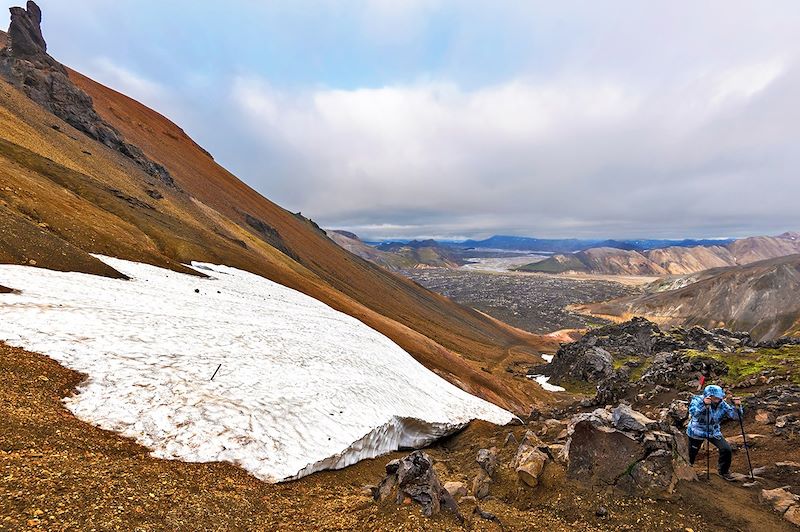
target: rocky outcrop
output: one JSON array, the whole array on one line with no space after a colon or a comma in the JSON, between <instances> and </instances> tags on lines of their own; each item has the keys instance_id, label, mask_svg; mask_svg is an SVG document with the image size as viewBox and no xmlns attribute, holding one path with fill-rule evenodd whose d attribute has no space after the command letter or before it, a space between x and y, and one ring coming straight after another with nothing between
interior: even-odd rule
<instances>
[{"instance_id":1,"label":"rocky outcrop","mask_svg":"<svg viewBox=\"0 0 800 532\"><path fill-rule=\"evenodd\" d=\"M625 405L620 405L612 411L602 409L576 415L572 418L568 427L569 436L564 451L567 461L567 473L570 477L583 480L599 485L612 485L629 494L658 497L672 493L678 480L692 480L696 477L688 462L688 452L684 435L677 428L662 425Z\"/></svg>"},{"instance_id":2,"label":"rocky outcrop","mask_svg":"<svg viewBox=\"0 0 800 532\"><path fill-rule=\"evenodd\" d=\"M65 67L46 53L47 47L41 31L42 12L33 1L28 1L25 9L18 7L10 7L11 21L8 33L8 46L0 52L0 76L21 90L32 100L79 131L130 158L147 173L174 188L174 180L164 166L148 158L139 147L127 142L115 128L103 120L95 111L91 97L72 82Z\"/></svg>"},{"instance_id":3,"label":"rocky outcrop","mask_svg":"<svg viewBox=\"0 0 800 532\"><path fill-rule=\"evenodd\" d=\"M785 338L779 341L757 342L746 332L734 332L720 328L708 330L698 326L688 328L676 327L666 331L660 329L657 324L637 316L629 321L591 330L576 342L562 344L550 364L533 368L531 372L549 376L552 383L562 385L582 381L596 384L596 396L585 406L614 404L623 399L647 400L676 388L694 388L700 376L704 376L708 382L719 382L730 373L729 365L720 354L753 352L757 349L779 347L795 343L795 339ZM766 369L759 374L751 376L731 388L770 383L787 377L773 369Z\"/></svg>"},{"instance_id":4,"label":"rocky outcrop","mask_svg":"<svg viewBox=\"0 0 800 532\"><path fill-rule=\"evenodd\" d=\"M756 411L756 421L763 425L772 425L773 434L777 436L793 436L800 433L800 385L788 383L770 386L745 399L745 407Z\"/></svg>"},{"instance_id":5,"label":"rocky outcrop","mask_svg":"<svg viewBox=\"0 0 800 532\"><path fill-rule=\"evenodd\" d=\"M18 57L33 57L46 52L47 47L40 28L42 17L41 9L32 1L28 1L25 9L18 7L10 7L11 21L8 33L11 45L12 52Z\"/></svg>"},{"instance_id":6,"label":"rocky outcrop","mask_svg":"<svg viewBox=\"0 0 800 532\"><path fill-rule=\"evenodd\" d=\"M421 506L423 515L429 517L440 512L443 507L460 517L456 502L451 494L442 486L434 469L432 460L427 454L421 451L415 451L400 459L393 460L386 465L385 470L387 475L376 489L372 490L375 501L387 499L394 495L394 500L398 505L408 502L413 502Z\"/></svg>"}]
</instances>

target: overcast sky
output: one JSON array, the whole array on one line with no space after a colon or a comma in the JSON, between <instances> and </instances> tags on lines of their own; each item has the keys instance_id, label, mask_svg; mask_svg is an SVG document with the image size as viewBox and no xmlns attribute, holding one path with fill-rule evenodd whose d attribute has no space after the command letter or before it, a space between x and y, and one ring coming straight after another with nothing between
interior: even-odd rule
<instances>
[{"instance_id":1,"label":"overcast sky","mask_svg":"<svg viewBox=\"0 0 800 532\"><path fill-rule=\"evenodd\" d=\"M244 181L289 210L302 212L323 226L349 229L364 237L449 237L512 234L546 237L723 237L800 230L800 4L796 1L632 1L312 0L259 1L39 0L50 53L61 61L167 115Z\"/></svg>"}]
</instances>

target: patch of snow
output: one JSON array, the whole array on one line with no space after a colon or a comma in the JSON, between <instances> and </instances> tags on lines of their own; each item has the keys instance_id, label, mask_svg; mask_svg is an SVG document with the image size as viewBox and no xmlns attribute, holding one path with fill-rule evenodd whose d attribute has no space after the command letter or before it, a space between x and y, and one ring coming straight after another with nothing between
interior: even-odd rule
<instances>
[{"instance_id":1,"label":"patch of snow","mask_svg":"<svg viewBox=\"0 0 800 532\"><path fill-rule=\"evenodd\" d=\"M545 354L541 354L540 357L548 363L551 363L554 357L554 355Z\"/></svg>"},{"instance_id":2,"label":"patch of snow","mask_svg":"<svg viewBox=\"0 0 800 532\"><path fill-rule=\"evenodd\" d=\"M58 272L26 266L0 265L0 280L21 290L20 294L0 294L0 338L10 344L46 354L66 366L89 375L74 395L63 402L80 419L132 438L151 449L155 457L197 462L228 461L239 465L259 478L273 482L295 478L323 469L342 467L404 447L422 447L478 418L502 425L512 420L512 414L455 387L420 364L394 342L359 321L301 293L255 275L228 267L193 263L209 280L133 262L97 257L132 279L128 281L77 273ZM209 380L220 362L222 366L213 381Z\"/></svg>"},{"instance_id":3,"label":"patch of snow","mask_svg":"<svg viewBox=\"0 0 800 532\"><path fill-rule=\"evenodd\" d=\"M560 392L565 391L565 388L555 385L549 383L550 377L542 375L531 375L528 377L535 380L544 390L552 392Z\"/></svg>"}]
</instances>

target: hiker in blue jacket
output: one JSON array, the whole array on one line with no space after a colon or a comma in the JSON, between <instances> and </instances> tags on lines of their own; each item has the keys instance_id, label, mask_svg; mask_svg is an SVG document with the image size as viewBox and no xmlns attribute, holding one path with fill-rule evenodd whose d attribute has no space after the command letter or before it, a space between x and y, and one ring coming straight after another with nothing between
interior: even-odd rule
<instances>
[{"instance_id":1,"label":"hiker in blue jacket","mask_svg":"<svg viewBox=\"0 0 800 532\"><path fill-rule=\"evenodd\" d=\"M739 398L732 398L735 408L725 401L725 394L721 387L716 385L709 385L704 388L702 395L697 395L692 398L689 408L691 418L687 430L687 434L689 438L689 453L690 463L694 463L696 457L705 439L709 440L719 451L718 469L720 476L726 480L735 480L729 473L732 456L732 451L729 444L722 435L720 425L723 418L739 419L741 411L741 402Z\"/></svg>"}]
</instances>

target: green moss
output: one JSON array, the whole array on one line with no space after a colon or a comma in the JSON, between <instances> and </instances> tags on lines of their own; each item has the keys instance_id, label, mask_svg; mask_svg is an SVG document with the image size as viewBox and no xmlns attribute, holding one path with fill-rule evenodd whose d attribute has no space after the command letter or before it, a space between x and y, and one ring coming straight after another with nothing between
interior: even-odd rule
<instances>
[{"instance_id":1,"label":"green moss","mask_svg":"<svg viewBox=\"0 0 800 532\"><path fill-rule=\"evenodd\" d=\"M646 371L652 366L652 362L649 360L644 360L640 366L633 368L631 372L629 377L629 381L634 382L639 381Z\"/></svg>"},{"instance_id":2,"label":"green moss","mask_svg":"<svg viewBox=\"0 0 800 532\"><path fill-rule=\"evenodd\" d=\"M774 370L782 374L790 372L792 382L800 384L800 346L786 346L776 349L761 348L751 352L743 348L731 353L727 353L716 351L707 351L687 350L686 353L692 358L710 358L724 362L728 365L729 370L728 375L723 378L723 382L727 384L737 383L752 376L757 375L766 370Z\"/></svg>"},{"instance_id":3,"label":"green moss","mask_svg":"<svg viewBox=\"0 0 800 532\"><path fill-rule=\"evenodd\" d=\"M568 393L592 396L596 393L596 384L581 380L565 380L558 383L558 385L563 386Z\"/></svg>"}]
</instances>

